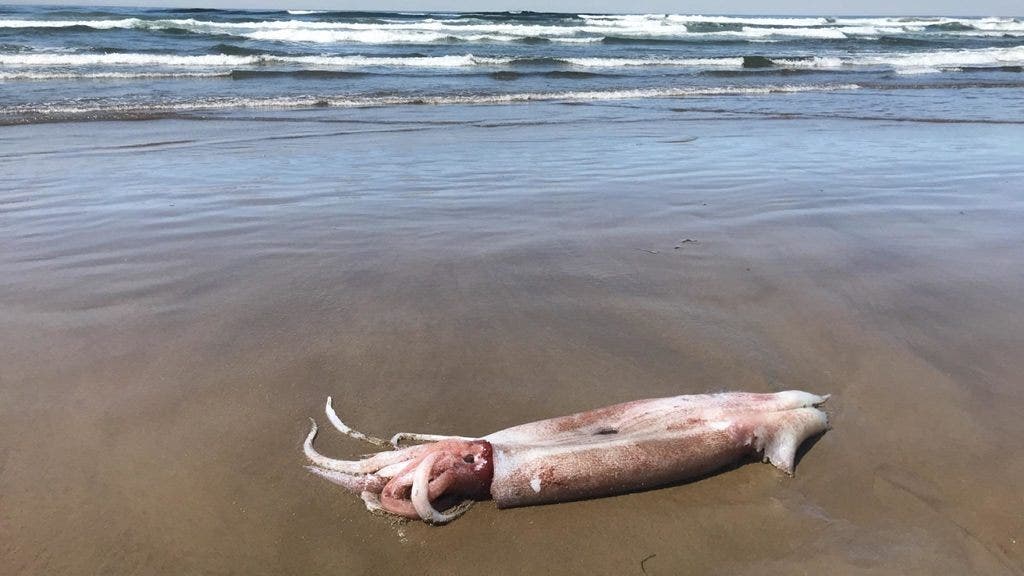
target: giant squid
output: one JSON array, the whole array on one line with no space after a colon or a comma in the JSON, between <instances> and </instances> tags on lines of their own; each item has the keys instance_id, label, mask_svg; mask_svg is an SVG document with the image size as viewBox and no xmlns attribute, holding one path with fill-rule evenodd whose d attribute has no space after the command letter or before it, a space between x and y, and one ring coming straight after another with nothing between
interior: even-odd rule
<instances>
[{"instance_id":1,"label":"giant squid","mask_svg":"<svg viewBox=\"0 0 1024 576\"><path fill-rule=\"evenodd\" d=\"M649 489L693 479L756 456L792 476L797 450L806 439L822 434L829 427L827 414L818 408L829 398L800 391L787 391L770 394L731 392L639 400L507 428L481 437L397 433L388 441L353 430L338 417L328 396L324 413L335 429L349 436L387 449L357 460L337 460L320 454L312 446L318 430L315 420L304 442L304 453L311 463L307 469L361 497L368 509L442 525L461 515L475 501L491 499L501 508L579 500Z\"/></svg>"}]
</instances>

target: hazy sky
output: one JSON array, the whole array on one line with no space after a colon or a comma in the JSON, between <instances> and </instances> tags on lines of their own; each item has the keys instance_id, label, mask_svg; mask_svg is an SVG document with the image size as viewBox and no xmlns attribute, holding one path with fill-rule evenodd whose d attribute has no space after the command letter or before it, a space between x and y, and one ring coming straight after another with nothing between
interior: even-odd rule
<instances>
[{"instance_id":1,"label":"hazy sky","mask_svg":"<svg viewBox=\"0 0 1024 576\"><path fill-rule=\"evenodd\" d=\"M469 11L500 10L525 10L571 12L685 13L724 14L805 14L821 15L844 14L879 15L899 14L956 15L1000 15L1011 16L1024 15L1024 0L834 0L719 0L676 1L664 0L374 0L102 0L97 1L79 0L68 1L50 0L27 2L16 0L0 0L0 3L76 4L83 5L183 6L215 8L267 8L418 11L431 10Z\"/></svg>"}]
</instances>

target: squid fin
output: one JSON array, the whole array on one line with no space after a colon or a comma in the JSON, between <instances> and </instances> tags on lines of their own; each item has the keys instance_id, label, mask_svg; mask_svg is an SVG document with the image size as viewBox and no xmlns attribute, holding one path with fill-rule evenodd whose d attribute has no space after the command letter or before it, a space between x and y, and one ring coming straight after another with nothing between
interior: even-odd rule
<instances>
[{"instance_id":1,"label":"squid fin","mask_svg":"<svg viewBox=\"0 0 1024 576\"><path fill-rule=\"evenodd\" d=\"M763 449L763 459L789 475L793 475L797 450L807 439L825 432L829 427L827 414L819 409L808 407L781 412L777 414L778 419L770 424Z\"/></svg>"}]
</instances>

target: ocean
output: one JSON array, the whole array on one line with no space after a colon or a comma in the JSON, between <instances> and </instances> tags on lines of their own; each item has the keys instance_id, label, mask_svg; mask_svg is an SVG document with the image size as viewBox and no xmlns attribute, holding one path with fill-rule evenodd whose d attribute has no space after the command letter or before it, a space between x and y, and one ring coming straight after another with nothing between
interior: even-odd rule
<instances>
[{"instance_id":1,"label":"ocean","mask_svg":"<svg viewBox=\"0 0 1024 576\"><path fill-rule=\"evenodd\" d=\"M1024 20L1018 18L872 17L758 17L658 14L621 15L538 13L421 13L35 7L0 7L0 123L108 118L216 114L235 111L462 104L497 104L542 101L576 102L633 101L657 106L710 97L724 113L748 111L751 95L769 111L791 115L833 113L837 104L844 115L913 119L1017 121L1024 117L1017 94L1024 86ZM949 105L960 98L972 100L972 106ZM807 98L789 98L797 92L817 94Z\"/></svg>"}]
</instances>

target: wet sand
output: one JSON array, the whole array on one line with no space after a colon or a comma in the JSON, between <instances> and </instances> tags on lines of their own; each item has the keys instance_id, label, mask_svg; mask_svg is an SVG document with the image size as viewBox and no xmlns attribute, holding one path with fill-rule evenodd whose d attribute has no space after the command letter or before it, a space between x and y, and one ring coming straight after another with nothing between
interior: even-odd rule
<instances>
[{"instance_id":1,"label":"wet sand","mask_svg":"<svg viewBox=\"0 0 1024 576\"><path fill-rule=\"evenodd\" d=\"M721 119L651 114L619 123L614 108L563 107L579 118L573 125L523 126L531 106L491 109L511 125L425 123L415 110L391 123L356 125L319 122L161 121L8 127L0 151L0 554L7 574L766 574L1018 574L1024 571L1024 257L1023 135L1017 126ZM486 501L452 524L441 528L371 516L356 499L304 471L300 443L328 394L351 426L380 435L406 430L470 435L631 399L724 390L772 391L793 388L834 395L827 406L835 428L807 449L792 479L758 462L685 485L606 499L500 511ZM331 455L359 455L366 447L328 432L317 446Z\"/></svg>"}]
</instances>

